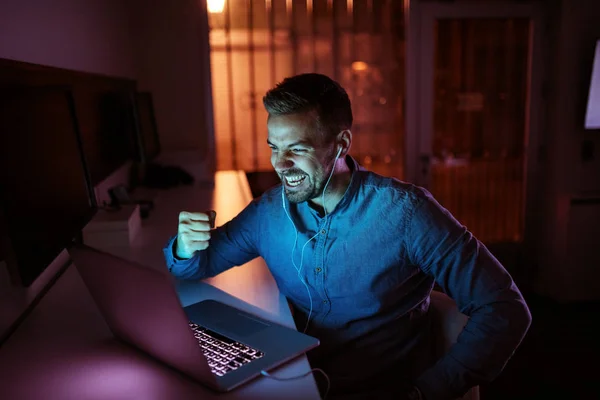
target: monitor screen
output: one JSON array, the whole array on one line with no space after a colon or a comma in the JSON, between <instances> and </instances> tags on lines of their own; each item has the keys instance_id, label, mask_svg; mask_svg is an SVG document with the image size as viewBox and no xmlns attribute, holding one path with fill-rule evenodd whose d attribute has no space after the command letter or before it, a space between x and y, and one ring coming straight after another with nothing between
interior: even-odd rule
<instances>
[{"instance_id":1,"label":"monitor screen","mask_svg":"<svg viewBox=\"0 0 600 400\"><path fill-rule=\"evenodd\" d=\"M8 269L18 272L20 283L24 286L30 286L43 271L80 232L93 215L95 210L94 198L82 154L73 100L70 89L62 87L45 87L41 88L0 88L0 202L6 231L15 265Z\"/></svg>"},{"instance_id":2,"label":"monitor screen","mask_svg":"<svg viewBox=\"0 0 600 400\"><path fill-rule=\"evenodd\" d=\"M136 93L136 103L138 130L138 137L141 144L142 152L142 161L146 163L150 162L160 154L160 145L157 127L154 112L153 102L151 94L146 92Z\"/></svg>"},{"instance_id":3,"label":"monitor screen","mask_svg":"<svg viewBox=\"0 0 600 400\"><path fill-rule=\"evenodd\" d=\"M120 92L114 91L83 91L77 95L76 109L81 128L81 135L85 157L90 173L93 185L97 185L122 166L128 161L137 160L136 138L134 114L134 106L129 92L125 91Z\"/></svg>"},{"instance_id":4,"label":"monitor screen","mask_svg":"<svg viewBox=\"0 0 600 400\"><path fill-rule=\"evenodd\" d=\"M600 129L600 39L596 45L593 65L589 88L588 99L585 121L585 129Z\"/></svg>"}]
</instances>

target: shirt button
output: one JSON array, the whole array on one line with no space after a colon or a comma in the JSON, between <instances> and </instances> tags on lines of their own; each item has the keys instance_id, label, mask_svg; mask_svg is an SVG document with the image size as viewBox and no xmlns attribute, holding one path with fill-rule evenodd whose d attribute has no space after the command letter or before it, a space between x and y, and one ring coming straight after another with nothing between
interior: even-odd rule
<instances>
[{"instance_id":1,"label":"shirt button","mask_svg":"<svg viewBox=\"0 0 600 400\"><path fill-rule=\"evenodd\" d=\"M323 270L319 267L318 267L314 270L318 273L322 271Z\"/></svg>"},{"instance_id":2,"label":"shirt button","mask_svg":"<svg viewBox=\"0 0 600 400\"><path fill-rule=\"evenodd\" d=\"M328 300L323 300L323 304L327 304L328 302Z\"/></svg>"},{"instance_id":3,"label":"shirt button","mask_svg":"<svg viewBox=\"0 0 600 400\"><path fill-rule=\"evenodd\" d=\"M321 234L326 234L326 230L324 228L321 232Z\"/></svg>"}]
</instances>

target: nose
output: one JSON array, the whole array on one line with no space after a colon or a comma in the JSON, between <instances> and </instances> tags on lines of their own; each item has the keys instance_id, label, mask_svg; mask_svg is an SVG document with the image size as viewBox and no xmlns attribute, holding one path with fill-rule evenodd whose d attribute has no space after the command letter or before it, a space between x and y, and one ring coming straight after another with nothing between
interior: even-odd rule
<instances>
[{"instance_id":1,"label":"nose","mask_svg":"<svg viewBox=\"0 0 600 400\"><path fill-rule=\"evenodd\" d=\"M294 163L290 156L288 152L279 152L272 155L272 162L274 169L278 172L284 171L293 167Z\"/></svg>"}]
</instances>

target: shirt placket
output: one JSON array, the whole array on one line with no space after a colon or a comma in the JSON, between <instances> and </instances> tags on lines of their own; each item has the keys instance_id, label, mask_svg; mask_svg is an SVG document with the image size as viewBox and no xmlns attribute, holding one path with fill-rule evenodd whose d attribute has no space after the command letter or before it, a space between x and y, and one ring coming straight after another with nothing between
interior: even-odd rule
<instances>
[{"instance_id":1,"label":"shirt placket","mask_svg":"<svg viewBox=\"0 0 600 400\"><path fill-rule=\"evenodd\" d=\"M328 236L330 223L329 218L324 218L319 222L318 231L314 252L313 263L312 267L316 291L318 295L318 299L314 299L319 302L319 308L323 316L329 312L331 305L330 300L325 289L325 275L327 272L327 266L325 262L325 251L327 238Z\"/></svg>"}]
</instances>

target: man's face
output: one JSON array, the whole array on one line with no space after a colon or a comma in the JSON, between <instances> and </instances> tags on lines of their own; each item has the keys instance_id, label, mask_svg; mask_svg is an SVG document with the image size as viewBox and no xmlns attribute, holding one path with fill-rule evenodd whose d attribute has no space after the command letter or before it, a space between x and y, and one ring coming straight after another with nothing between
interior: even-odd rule
<instances>
[{"instance_id":1,"label":"man's face","mask_svg":"<svg viewBox=\"0 0 600 400\"><path fill-rule=\"evenodd\" d=\"M270 116L267 123L268 131L268 143L271 149L271 163L282 181L288 200L293 203L298 203L310 200L320 196L333 167L334 153L335 149L333 143L325 143L317 128L316 117L312 112L277 116Z\"/></svg>"}]
</instances>

